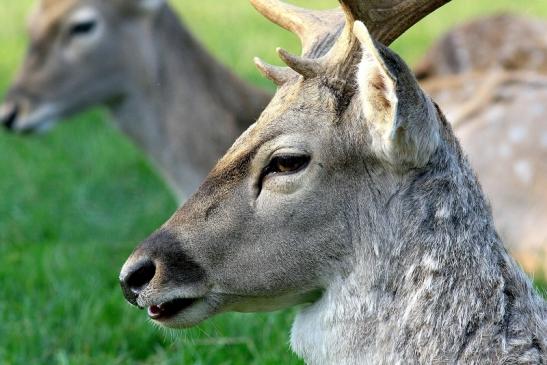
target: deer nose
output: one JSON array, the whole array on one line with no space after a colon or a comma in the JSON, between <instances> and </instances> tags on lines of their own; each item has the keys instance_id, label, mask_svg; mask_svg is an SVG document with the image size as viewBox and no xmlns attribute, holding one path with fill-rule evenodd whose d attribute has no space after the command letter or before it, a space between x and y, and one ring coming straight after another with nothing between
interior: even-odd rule
<instances>
[{"instance_id":1,"label":"deer nose","mask_svg":"<svg viewBox=\"0 0 547 365\"><path fill-rule=\"evenodd\" d=\"M153 261L149 259L144 259L130 267L124 272L120 278L120 284L125 297L132 305L138 305L137 300L140 294L148 285L153 278L156 272L156 267Z\"/></svg>"},{"instance_id":2,"label":"deer nose","mask_svg":"<svg viewBox=\"0 0 547 365\"><path fill-rule=\"evenodd\" d=\"M0 106L0 122L5 128L9 130L13 130L18 114L19 110L18 105L14 103L8 102Z\"/></svg>"}]
</instances>

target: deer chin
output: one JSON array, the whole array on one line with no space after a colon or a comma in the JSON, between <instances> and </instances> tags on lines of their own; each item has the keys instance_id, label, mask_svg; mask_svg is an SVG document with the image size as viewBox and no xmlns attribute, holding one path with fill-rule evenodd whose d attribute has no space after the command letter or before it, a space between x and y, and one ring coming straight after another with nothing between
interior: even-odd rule
<instances>
[{"instance_id":1,"label":"deer chin","mask_svg":"<svg viewBox=\"0 0 547 365\"><path fill-rule=\"evenodd\" d=\"M173 328L187 328L196 325L214 315L216 312L207 297L201 298L177 298L157 304L151 305L147 307L147 314L152 321L166 327Z\"/></svg>"},{"instance_id":2,"label":"deer chin","mask_svg":"<svg viewBox=\"0 0 547 365\"><path fill-rule=\"evenodd\" d=\"M162 296L162 299L147 300L139 303L139 307L146 308L148 317L156 323L169 328L188 328L196 325L222 312L269 312L288 308L296 305L314 303L323 293L317 289L305 292L275 296L254 296L227 294L212 291L202 296L197 297L182 296L178 293Z\"/></svg>"},{"instance_id":3,"label":"deer chin","mask_svg":"<svg viewBox=\"0 0 547 365\"><path fill-rule=\"evenodd\" d=\"M142 309L146 309L148 317L156 323L169 328L186 328L196 325L217 313L215 302L217 303L212 296L207 294L202 296L186 296L177 291L153 298L149 298L143 301L138 300L138 306Z\"/></svg>"}]
</instances>

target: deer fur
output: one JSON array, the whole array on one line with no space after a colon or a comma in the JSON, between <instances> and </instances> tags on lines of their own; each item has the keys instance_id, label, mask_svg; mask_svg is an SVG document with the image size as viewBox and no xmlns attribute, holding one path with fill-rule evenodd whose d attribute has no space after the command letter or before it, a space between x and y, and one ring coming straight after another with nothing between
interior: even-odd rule
<instances>
[{"instance_id":1,"label":"deer fur","mask_svg":"<svg viewBox=\"0 0 547 365\"><path fill-rule=\"evenodd\" d=\"M547 211L547 124L544 105L547 98L547 43L545 37L547 23L541 20L512 14L501 14L487 17L482 17L452 29L435 44L419 64L416 71L422 85L446 113L492 204L494 219L503 241L527 272L543 277L547 274Z\"/></svg>"},{"instance_id":2,"label":"deer fur","mask_svg":"<svg viewBox=\"0 0 547 365\"><path fill-rule=\"evenodd\" d=\"M336 42L325 55L320 44L303 44L308 51L301 57L278 51L291 67L292 76L279 85L278 91L255 125L249 128L212 170L199 189L159 230L137 247L122 268L119 279L128 302L148 310L149 317L161 325L178 328L192 326L220 312L273 310L305 303L295 320L291 332L291 348L309 364L424 364L447 363L476 364L539 364L547 362L547 305L512 258L508 254L496 232L488 203L472 170L442 112L423 91L405 63L385 46L373 41L365 25L355 19L356 13L348 3L365 7L365 2L342 0L347 21ZM254 0L274 6L275 0ZM281 74L277 68L266 74Z\"/></svg>"},{"instance_id":3,"label":"deer fur","mask_svg":"<svg viewBox=\"0 0 547 365\"><path fill-rule=\"evenodd\" d=\"M169 5L164 0L55 0L49 1L43 0L30 19L31 42L25 61L0 110L0 119L14 131L29 132L43 130L59 120L98 104L107 106L119 128L150 156L181 201L191 193L239 134L254 122L269 100L271 96L237 78L206 51L180 21ZM85 34L71 35L75 26L94 23L94 28Z\"/></svg>"},{"instance_id":4,"label":"deer fur","mask_svg":"<svg viewBox=\"0 0 547 365\"><path fill-rule=\"evenodd\" d=\"M547 23L543 20L522 15L507 13L498 14L481 17L457 26L450 30L435 43L418 63L414 69L417 78L421 80L476 71L487 72L494 69L538 71L542 73L547 73L547 40L544 35L547 30Z\"/></svg>"}]
</instances>

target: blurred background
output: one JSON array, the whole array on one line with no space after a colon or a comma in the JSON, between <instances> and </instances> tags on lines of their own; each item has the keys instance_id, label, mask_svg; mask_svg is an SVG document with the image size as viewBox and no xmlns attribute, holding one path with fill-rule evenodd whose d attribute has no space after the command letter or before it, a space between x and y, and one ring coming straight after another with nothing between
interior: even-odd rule
<instances>
[{"instance_id":1,"label":"blurred background","mask_svg":"<svg viewBox=\"0 0 547 365\"><path fill-rule=\"evenodd\" d=\"M156 328L147 321L145 314L132 308L123 300L117 280L120 267L134 247L173 213L177 205L175 199L144 154L115 128L105 110L96 108L60 124L50 132L42 135L22 136L0 132L0 363L5 364L265 364L299 364L287 345L294 310L268 314L224 314L191 330L174 332ZM260 87L274 92L272 84L261 77L254 67L251 57L258 55L269 62L279 64L273 50L280 45L298 54L299 45L295 37L264 19L244 0L170 0L183 21L217 58L243 78ZM547 18L547 3L540 0L517 2L513 0L454 0L407 32L392 47L411 65L415 64L435 40L453 26L474 17L504 10ZM0 97L6 91L20 64L27 44L26 19L35 0L2 1L0 8ZM336 7L336 0L291 0L294 4L317 8Z\"/></svg>"}]
</instances>

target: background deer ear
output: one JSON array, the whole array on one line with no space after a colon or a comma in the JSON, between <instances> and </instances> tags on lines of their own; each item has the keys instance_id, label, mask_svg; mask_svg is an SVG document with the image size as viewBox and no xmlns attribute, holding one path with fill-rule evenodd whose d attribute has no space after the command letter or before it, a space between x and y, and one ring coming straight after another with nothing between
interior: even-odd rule
<instances>
[{"instance_id":1,"label":"background deer ear","mask_svg":"<svg viewBox=\"0 0 547 365\"><path fill-rule=\"evenodd\" d=\"M421 166L428 162L439 142L439 130L438 113L433 103L421 90L411 71L399 57L381 45L377 46L363 23L357 20L354 25L353 31L361 46L362 56L358 69L357 78L360 100L365 120L368 125L372 139L372 149L394 164L409 164L413 166Z\"/></svg>"}]
</instances>

